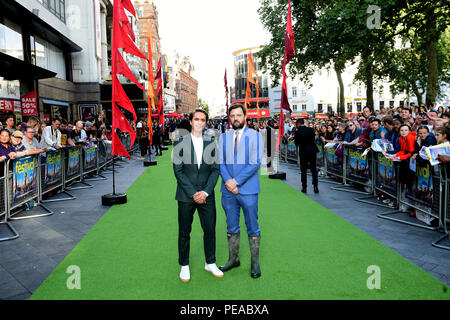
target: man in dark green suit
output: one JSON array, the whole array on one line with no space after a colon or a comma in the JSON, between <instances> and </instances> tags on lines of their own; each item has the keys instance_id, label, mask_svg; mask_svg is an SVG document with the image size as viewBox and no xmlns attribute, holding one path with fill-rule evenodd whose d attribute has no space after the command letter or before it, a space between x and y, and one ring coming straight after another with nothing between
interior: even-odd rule
<instances>
[{"instance_id":1,"label":"man in dark green suit","mask_svg":"<svg viewBox=\"0 0 450 320\"><path fill-rule=\"evenodd\" d=\"M217 147L215 142L202 134L208 120L208 114L203 110L197 109L190 115L191 133L182 134L180 139L175 143L173 153L173 168L177 183L176 200L178 200L178 213L179 233L178 240L179 262L181 266L180 280L187 283L190 279L189 261L190 235L194 214L197 209L204 235L204 249L206 261L204 270L210 272L217 277L223 277L223 273L217 268L215 255L216 243L215 231L216 221L216 213L214 189L218 179L219 171Z\"/></svg>"}]
</instances>

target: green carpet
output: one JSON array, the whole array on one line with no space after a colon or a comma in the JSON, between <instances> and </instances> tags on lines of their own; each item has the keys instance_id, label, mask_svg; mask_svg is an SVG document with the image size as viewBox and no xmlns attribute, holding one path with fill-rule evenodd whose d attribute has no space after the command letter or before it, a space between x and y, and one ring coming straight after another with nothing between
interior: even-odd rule
<instances>
[{"instance_id":1,"label":"green carpet","mask_svg":"<svg viewBox=\"0 0 450 320\"><path fill-rule=\"evenodd\" d=\"M398 254L338 216L280 180L269 180L267 176L261 176L261 194L259 200L259 217L261 233L261 262L262 278L250 279L250 254L244 221L241 215L241 267L231 270L221 280L204 271L203 238L198 216L195 216L191 237L191 251L190 258L191 282L185 283L180 282L177 248L177 203L174 199L176 184L168 151L158 159L158 166L148 168L127 191L128 203L112 207L43 283L30 299L154 299L162 300L207 299L378 299L449 299L450 295L445 285ZM220 177L216 189L217 215L217 265L225 263L228 257L225 215L220 202ZM371 274L367 273L367 268L373 264L380 268L381 289L368 290L366 283ZM81 289L68 290L67 281L71 274L66 272L67 268L73 265L79 266Z\"/></svg>"}]
</instances>

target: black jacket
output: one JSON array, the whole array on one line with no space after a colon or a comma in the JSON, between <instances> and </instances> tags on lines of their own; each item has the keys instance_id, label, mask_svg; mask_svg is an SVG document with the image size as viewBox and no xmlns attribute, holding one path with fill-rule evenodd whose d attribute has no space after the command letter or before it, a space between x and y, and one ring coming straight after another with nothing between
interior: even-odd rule
<instances>
[{"instance_id":1,"label":"black jacket","mask_svg":"<svg viewBox=\"0 0 450 320\"><path fill-rule=\"evenodd\" d=\"M177 180L177 187L175 199L184 202L194 202L192 195L199 191L204 191L214 198L214 189L218 179L220 171L218 161L218 154L217 147L214 141L203 137L203 159L199 169L198 167L195 152L190 133L179 139L174 145L173 154L173 168L175 176Z\"/></svg>"},{"instance_id":2,"label":"black jacket","mask_svg":"<svg viewBox=\"0 0 450 320\"><path fill-rule=\"evenodd\" d=\"M295 143L299 148L299 155L300 157L304 156L309 157L315 156L319 151L315 143L315 136L314 129L302 125L295 133Z\"/></svg>"}]
</instances>

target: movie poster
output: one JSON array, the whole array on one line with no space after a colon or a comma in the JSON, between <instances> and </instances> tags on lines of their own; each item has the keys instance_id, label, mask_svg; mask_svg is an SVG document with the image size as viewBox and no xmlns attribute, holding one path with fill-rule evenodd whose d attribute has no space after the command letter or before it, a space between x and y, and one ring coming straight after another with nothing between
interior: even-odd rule
<instances>
[{"instance_id":1,"label":"movie poster","mask_svg":"<svg viewBox=\"0 0 450 320\"><path fill-rule=\"evenodd\" d=\"M369 181L369 163L367 155L363 155L363 150L354 148L348 148L348 161L347 165L348 175L351 178L355 178L361 181Z\"/></svg>"},{"instance_id":2,"label":"movie poster","mask_svg":"<svg viewBox=\"0 0 450 320\"><path fill-rule=\"evenodd\" d=\"M324 166L323 159L323 144L321 140L317 138L315 142L318 149L316 161L316 164L317 168L320 168Z\"/></svg>"},{"instance_id":3,"label":"movie poster","mask_svg":"<svg viewBox=\"0 0 450 320\"><path fill-rule=\"evenodd\" d=\"M80 149L78 148L72 148L74 149L69 149L68 168L67 175L70 176L74 175L79 173L79 168L80 164L79 157L80 153Z\"/></svg>"},{"instance_id":4,"label":"movie poster","mask_svg":"<svg viewBox=\"0 0 450 320\"><path fill-rule=\"evenodd\" d=\"M126 146L127 150L131 150L131 138L128 134L126 138Z\"/></svg>"},{"instance_id":5,"label":"movie poster","mask_svg":"<svg viewBox=\"0 0 450 320\"><path fill-rule=\"evenodd\" d=\"M97 158L96 157L96 153L97 151L95 147L85 148L85 170L91 169L96 167L97 163L96 162Z\"/></svg>"},{"instance_id":6,"label":"movie poster","mask_svg":"<svg viewBox=\"0 0 450 320\"><path fill-rule=\"evenodd\" d=\"M338 144L334 144L329 146L325 146L326 157L327 165L327 171L332 172L337 172L338 174L342 174L343 169L342 167L342 163L336 153L336 147L338 147Z\"/></svg>"},{"instance_id":7,"label":"movie poster","mask_svg":"<svg viewBox=\"0 0 450 320\"><path fill-rule=\"evenodd\" d=\"M106 143L106 153L108 158L111 157L112 149L112 144L110 143Z\"/></svg>"},{"instance_id":8,"label":"movie poster","mask_svg":"<svg viewBox=\"0 0 450 320\"><path fill-rule=\"evenodd\" d=\"M37 186L36 182L37 178L37 173L36 158L31 156L26 157L22 157L15 160L13 170L13 202L23 197L29 193L36 190Z\"/></svg>"},{"instance_id":9,"label":"movie poster","mask_svg":"<svg viewBox=\"0 0 450 320\"><path fill-rule=\"evenodd\" d=\"M413 184L406 186L406 191L405 195L407 199L413 200L414 204L421 204L425 206L423 209L431 208L433 204L433 193L432 168L429 162L421 161L416 161L416 172Z\"/></svg>"},{"instance_id":10,"label":"movie poster","mask_svg":"<svg viewBox=\"0 0 450 320\"><path fill-rule=\"evenodd\" d=\"M45 182L46 186L58 183L62 181L61 155L61 151L48 151L46 154L46 167L45 165L46 171Z\"/></svg>"},{"instance_id":11,"label":"movie poster","mask_svg":"<svg viewBox=\"0 0 450 320\"><path fill-rule=\"evenodd\" d=\"M382 153L378 152L376 153L377 165L376 186L382 189L389 191L389 195L390 194L396 197L397 195L397 189L396 191L397 186L396 182L395 169L393 160L386 158Z\"/></svg>"},{"instance_id":12,"label":"movie poster","mask_svg":"<svg viewBox=\"0 0 450 320\"><path fill-rule=\"evenodd\" d=\"M296 147L295 143L293 141L289 140L288 139L287 149L288 147L287 152L288 158L294 159L297 160Z\"/></svg>"}]
</instances>

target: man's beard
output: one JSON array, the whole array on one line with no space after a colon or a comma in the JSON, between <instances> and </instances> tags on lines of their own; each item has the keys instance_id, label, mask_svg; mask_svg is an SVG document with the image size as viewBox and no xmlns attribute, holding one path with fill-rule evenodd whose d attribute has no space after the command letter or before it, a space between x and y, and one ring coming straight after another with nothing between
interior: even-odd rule
<instances>
[{"instance_id":1,"label":"man's beard","mask_svg":"<svg viewBox=\"0 0 450 320\"><path fill-rule=\"evenodd\" d=\"M232 123L232 128L235 130L242 129L244 126L244 122L243 122L236 126L235 123L236 122L238 121L236 121Z\"/></svg>"}]
</instances>

